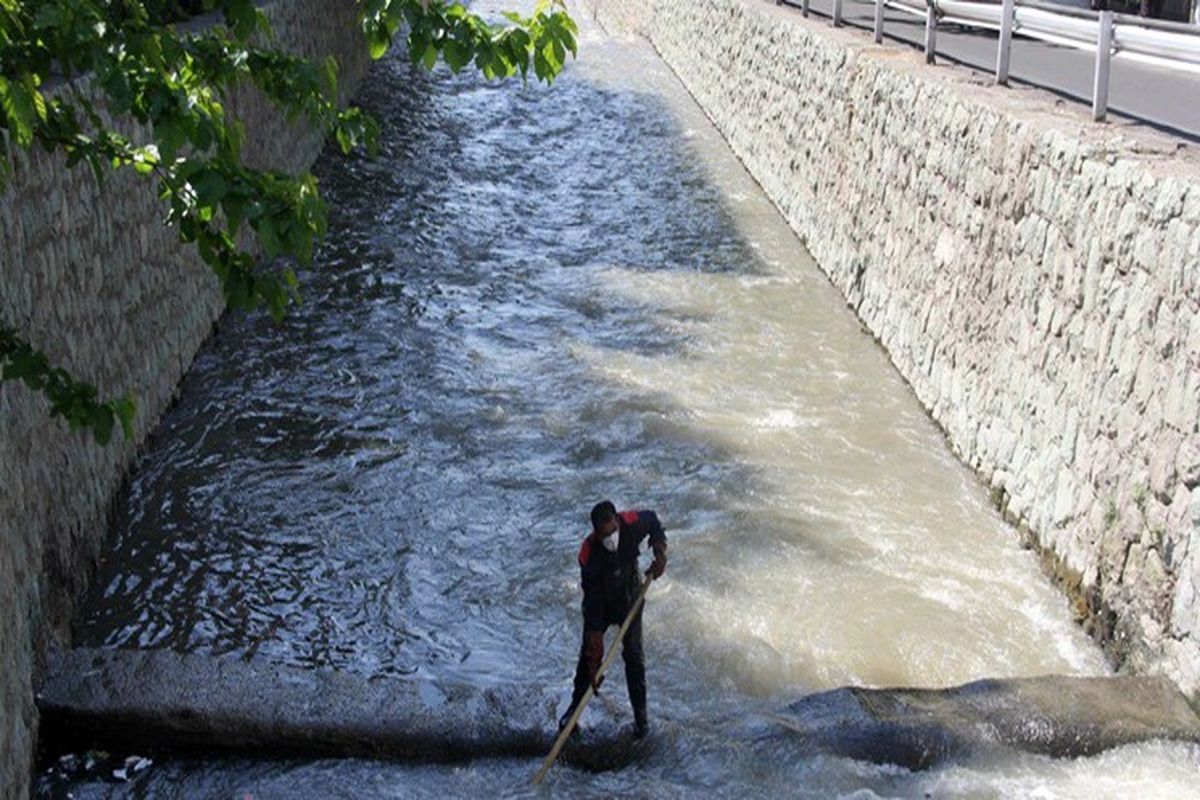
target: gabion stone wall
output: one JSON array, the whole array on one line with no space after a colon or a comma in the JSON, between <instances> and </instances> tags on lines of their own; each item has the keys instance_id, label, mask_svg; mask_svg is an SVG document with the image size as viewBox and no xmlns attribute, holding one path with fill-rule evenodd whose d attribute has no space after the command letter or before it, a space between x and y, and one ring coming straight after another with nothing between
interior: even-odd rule
<instances>
[{"instance_id":1,"label":"gabion stone wall","mask_svg":"<svg viewBox=\"0 0 1200 800\"><path fill-rule=\"evenodd\" d=\"M137 449L171 400L177 384L224 307L215 277L163 222L164 210L151 183L129 172L110 174L101 188L85 165L68 170L62 158L36 150L16 154L10 183L0 198L0 316L58 363L95 382L105 397L132 391L139 403L135 444L116 440L106 447L50 418L44 398L15 382L0 383L0 798L28 795L37 723L33 689L38 657L49 640L65 638L72 601L85 582L106 531L111 500L132 463ZM370 64L352 0L275 0L264 5L282 47L310 57L335 56L346 98L360 83ZM251 164L299 171L312 163L324 143L321 132L301 123L289 125L260 94L248 89L238 90L230 105L247 128L246 157Z\"/></svg>"}]
</instances>

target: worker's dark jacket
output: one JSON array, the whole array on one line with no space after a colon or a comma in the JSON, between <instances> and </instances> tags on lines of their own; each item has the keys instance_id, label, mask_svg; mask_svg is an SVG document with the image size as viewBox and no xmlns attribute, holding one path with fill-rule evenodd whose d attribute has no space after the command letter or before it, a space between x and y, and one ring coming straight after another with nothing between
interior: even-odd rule
<instances>
[{"instance_id":1,"label":"worker's dark jacket","mask_svg":"<svg viewBox=\"0 0 1200 800\"><path fill-rule=\"evenodd\" d=\"M641 577L638 565L638 555L641 542L648 537L652 547L656 544L665 544L666 536L658 517L653 511L630 511L619 513L618 550L610 553L592 534L583 543L579 555L583 593L583 610L585 631L603 631L610 625L621 623L638 592Z\"/></svg>"}]
</instances>

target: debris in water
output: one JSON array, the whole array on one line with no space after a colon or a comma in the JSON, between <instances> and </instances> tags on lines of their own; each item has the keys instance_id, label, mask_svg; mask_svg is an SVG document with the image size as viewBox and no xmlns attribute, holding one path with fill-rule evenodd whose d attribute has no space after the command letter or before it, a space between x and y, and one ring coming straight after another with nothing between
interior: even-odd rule
<instances>
[{"instance_id":1,"label":"debris in water","mask_svg":"<svg viewBox=\"0 0 1200 800\"><path fill-rule=\"evenodd\" d=\"M88 771L92 770L99 762L107 761L111 755L107 751L89 750L85 755L85 760L84 769Z\"/></svg>"},{"instance_id":2,"label":"debris in water","mask_svg":"<svg viewBox=\"0 0 1200 800\"><path fill-rule=\"evenodd\" d=\"M153 763L151 759L135 755L126 758L123 766L113 771L113 777L122 781L128 781L132 775L147 769Z\"/></svg>"}]
</instances>

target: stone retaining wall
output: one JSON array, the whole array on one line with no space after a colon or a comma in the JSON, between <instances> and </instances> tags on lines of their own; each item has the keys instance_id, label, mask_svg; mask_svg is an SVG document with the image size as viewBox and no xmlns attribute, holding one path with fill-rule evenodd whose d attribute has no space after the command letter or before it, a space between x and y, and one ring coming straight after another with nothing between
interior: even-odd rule
<instances>
[{"instance_id":1,"label":"stone retaining wall","mask_svg":"<svg viewBox=\"0 0 1200 800\"><path fill-rule=\"evenodd\" d=\"M163 226L164 208L151 183L128 172L110 174L100 188L85 165L68 171L61 157L36 150L17 154L9 187L0 197L0 317L16 327L57 363L94 382L105 397L132 391L139 403L135 444L118 440L104 448L49 416L44 397L12 382L0 383L0 798L27 795L37 726L33 684L38 659L48 640L65 638L72 601L85 582L105 534L111 499L133 463L136 451L171 400L178 382L224 307L216 280L191 249L180 245L176 231ZM369 61L351 1L273 0L264 4L281 46L307 56L336 56L343 88L348 96L364 77ZM247 89L238 91L230 104L247 129L246 161L294 171L310 166L322 147L322 132L303 124L288 124L261 95Z\"/></svg>"},{"instance_id":2,"label":"stone retaining wall","mask_svg":"<svg viewBox=\"0 0 1200 800\"><path fill-rule=\"evenodd\" d=\"M1167 138L1091 123L1084 113L1038 90L1001 88L963 68L924 65L922 56L907 48L874 45L867 34L838 29L760 0L589 0L602 21L645 34L713 121L907 379L959 454L993 488L995 498L1071 596L1076 611L1123 669L1169 675L1196 703L1200 690L1200 156Z\"/></svg>"}]
</instances>

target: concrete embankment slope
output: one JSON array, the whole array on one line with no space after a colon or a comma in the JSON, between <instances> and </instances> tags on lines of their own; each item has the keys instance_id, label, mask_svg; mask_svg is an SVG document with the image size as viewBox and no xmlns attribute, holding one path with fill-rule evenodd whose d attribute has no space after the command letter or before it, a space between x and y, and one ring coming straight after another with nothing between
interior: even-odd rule
<instances>
[{"instance_id":1,"label":"concrete embankment slope","mask_svg":"<svg viewBox=\"0 0 1200 800\"><path fill-rule=\"evenodd\" d=\"M190 249L179 244L177 230L163 226L164 208L152 183L127 171L110 175L100 187L85 166L67 170L63 158L36 150L17 153L7 188L0 196L0 319L18 329L55 362L96 384L106 398L131 391L139 403L135 442L100 446L50 416L45 398L12 381L0 384L0 797L26 795L37 724L32 685L38 655L47 640L65 632L72 599L82 587L105 534L110 503L141 444L172 397L178 383L224 306L215 277ZM351 1L278 0L263 4L280 46L311 57L336 56L343 90L349 95L362 79L369 62ZM238 90L227 105L246 126L245 155L251 164L291 170L305 169L322 149L322 132L301 124L290 125L256 91ZM77 88L91 94L85 79Z\"/></svg>"},{"instance_id":2,"label":"concrete embankment slope","mask_svg":"<svg viewBox=\"0 0 1200 800\"><path fill-rule=\"evenodd\" d=\"M864 34L840 30L761 0L591 0L601 22L647 36L763 187L944 430L957 454L989 483L999 506L1036 548L1072 598L1077 614L1123 668L1170 676L1194 701L1200 696L1200 306L1200 155L1168 139L1094 124L1040 91L1003 89L964 69L924 66L921 56L905 48L874 46Z\"/></svg>"}]
</instances>

